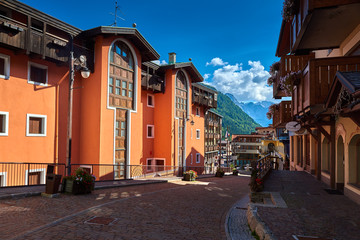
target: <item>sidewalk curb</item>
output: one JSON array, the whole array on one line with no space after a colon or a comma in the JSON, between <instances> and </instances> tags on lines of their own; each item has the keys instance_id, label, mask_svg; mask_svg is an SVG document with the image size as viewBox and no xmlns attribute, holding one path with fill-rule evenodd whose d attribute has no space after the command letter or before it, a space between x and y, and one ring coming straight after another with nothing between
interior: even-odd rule
<instances>
[{"instance_id":1,"label":"sidewalk curb","mask_svg":"<svg viewBox=\"0 0 360 240\"><path fill-rule=\"evenodd\" d=\"M174 179L170 180L157 180L149 182L143 181L145 182L138 183L140 182L134 183L133 183L114 185L95 186L94 190L98 190L112 188L118 188L123 187L136 186L152 184L167 183L178 181L181 181L181 179ZM14 193L1 196L0 195L0 200L13 199L23 198L37 196L41 196L42 192L28 192L24 193ZM45 185L44 188L45 190Z\"/></svg>"},{"instance_id":2,"label":"sidewalk curb","mask_svg":"<svg viewBox=\"0 0 360 240\"><path fill-rule=\"evenodd\" d=\"M257 207L255 206L251 203L248 204L247 217L248 223L250 227L251 231L255 231L255 233L259 236L260 240L277 240L273 235L271 231L261 219L258 215L257 212Z\"/></svg>"}]
</instances>

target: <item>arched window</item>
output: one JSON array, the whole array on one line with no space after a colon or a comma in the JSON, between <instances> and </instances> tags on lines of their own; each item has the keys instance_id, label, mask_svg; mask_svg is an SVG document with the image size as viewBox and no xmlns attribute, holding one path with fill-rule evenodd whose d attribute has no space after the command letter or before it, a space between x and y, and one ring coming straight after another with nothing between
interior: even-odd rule
<instances>
[{"instance_id":1,"label":"arched window","mask_svg":"<svg viewBox=\"0 0 360 240\"><path fill-rule=\"evenodd\" d=\"M178 71L176 78L176 116L180 118L186 118L187 116L187 95L188 90L187 81L185 75L182 71Z\"/></svg>"},{"instance_id":2,"label":"arched window","mask_svg":"<svg viewBox=\"0 0 360 240\"><path fill-rule=\"evenodd\" d=\"M359 185L360 183L360 135L358 134L351 139L349 146L349 183L351 183Z\"/></svg>"},{"instance_id":3,"label":"arched window","mask_svg":"<svg viewBox=\"0 0 360 240\"><path fill-rule=\"evenodd\" d=\"M134 62L133 57L129 48L125 43L121 41L117 41L111 46L110 55L110 64L109 71L110 69L109 78L109 85L110 105L117 107L127 108L129 109L133 108L134 88Z\"/></svg>"},{"instance_id":4,"label":"arched window","mask_svg":"<svg viewBox=\"0 0 360 240\"><path fill-rule=\"evenodd\" d=\"M330 170L330 144L327 138L324 138L323 142L322 143L322 156L321 167L322 171L329 172Z\"/></svg>"}]
</instances>

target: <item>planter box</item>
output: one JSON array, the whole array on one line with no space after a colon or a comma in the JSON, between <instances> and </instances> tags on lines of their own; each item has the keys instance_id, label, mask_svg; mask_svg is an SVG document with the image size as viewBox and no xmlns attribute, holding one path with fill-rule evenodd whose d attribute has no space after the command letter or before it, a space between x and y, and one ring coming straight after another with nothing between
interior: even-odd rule
<instances>
[{"instance_id":1,"label":"planter box","mask_svg":"<svg viewBox=\"0 0 360 240\"><path fill-rule=\"evenodd\" d=\"M184 174L183 179L185 181L195 181L195 177L194 179L191 174Z\"/></svg>"},{"instance_id":2,"label":"planter box","mask_svg":"<svg viewBox=\"0 0 360 240\"><path fill-rule=\"evenodd\" d=\"M92 184L79 184L72 180L65 180L65 185L64 192L68 193L77 194L82 194L91 193L91 192L94 188L94 183Z\"/></svg>"},{"instance_id":3,"label":"planter box","mask_svg":"<svg viewBox=\"0 0 360 240\"><path fill-rule=\"evenodd\" d=\"M223 177L224 176L224 172L216 172L215 177Z\"/></svg>"}]
</instances>

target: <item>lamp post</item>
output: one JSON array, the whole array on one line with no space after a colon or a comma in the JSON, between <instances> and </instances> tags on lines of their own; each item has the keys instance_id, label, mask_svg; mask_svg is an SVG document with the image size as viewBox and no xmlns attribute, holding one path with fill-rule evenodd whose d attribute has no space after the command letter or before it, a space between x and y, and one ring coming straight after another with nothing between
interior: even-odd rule
<instances>
[{"instance_id":1,"label":"lamp post","mask_svg":"<svg viewBox=\"0 0 360 240\"><path fill-rule=\"evenodd\" d=\"M69 87L68 108L68 113L67 124L68 122L67 131L67 160L66 158L67 174L71 176L71 154L72 134L72 128L73 106L73 89L75 73L75 70L80 71L82 77L87 79L90 75L90 71L87 67L86 60L86 56L82 55L78 58L74 58L73 36L71 36L70 39L70 47L71 45L70 54L70 64L69 69L70 67Z\"/></svg>"}]
</instances>

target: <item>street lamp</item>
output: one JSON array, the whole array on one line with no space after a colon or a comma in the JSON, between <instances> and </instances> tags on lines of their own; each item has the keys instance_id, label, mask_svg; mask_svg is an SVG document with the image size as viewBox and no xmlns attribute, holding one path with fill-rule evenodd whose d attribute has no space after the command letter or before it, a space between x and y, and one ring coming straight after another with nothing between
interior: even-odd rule
<instances>
[{"instance_id":1,"label":"street lamp","mask_svg":"<svg viewBox=\"0 0 360 240\"><path fill-rule=\"evenodd\" d=\"M89 77L90 75L90 71L87 67L87 60L85 55L78 56L80 57L78 58L74 58L73 36L70 37L71 41L70 46L71 46L70 55L70 64L69 68L70 72L69 85L68 111L68 116L67 123L68 121L67 132L67 155L66 164L68 168L67 174L71 176L71 155L72 135L72 129L73 107L73 90L75 71L80 71L81 76L85 79Z\"/></svg>"}]
</instances>

